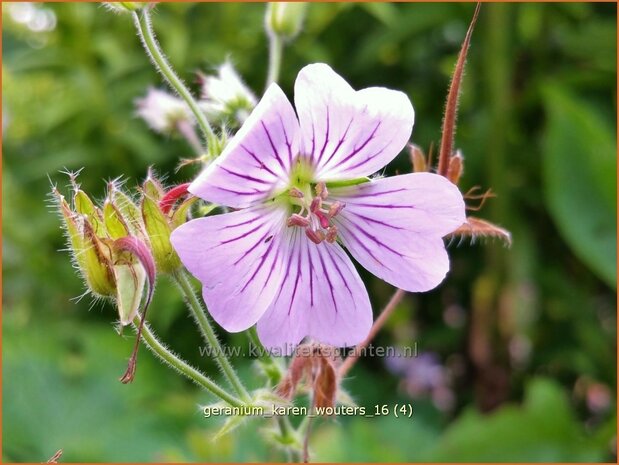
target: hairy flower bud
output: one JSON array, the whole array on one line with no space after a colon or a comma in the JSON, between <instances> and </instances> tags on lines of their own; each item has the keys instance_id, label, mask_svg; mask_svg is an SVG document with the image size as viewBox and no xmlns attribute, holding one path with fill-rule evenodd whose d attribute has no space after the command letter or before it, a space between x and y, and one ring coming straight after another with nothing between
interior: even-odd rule
<instances>
[{"instance_id":1,"label":"hairy flower bud","mask_svg":"<svg viewBox=\"0 0 619 465\"><path fill-rule=\"evenodd\" d=\"M269 33L278 35L284 39L290 40L296 37L301 31L307 8L307 4L303 2L270 2L267 7L267 11L265 20L266 28Z\"/></svg>"},{"instance_id":2,"label":"hairy flower bud","mask_svg":"<svg viewBox=\"0 0 619 465\"><path fill-rule=\"evenodd\" d=\"M143 188L144 196L142 202L142 217L146 232L148 236L155 261L158 269L165 273L170 273L177 269L181 266L181 262L170 241L170 237L172 229L165 214L162 211L158 203L161 197L154 198L147 194L159 192L152 178L148 178L144 184Z\"/></svg>"},{"instance_id":3,"label":"hairy flower bud","mask_svg":"<svg viewBox=\"0 0 619 465\"><path fill-rule=\"evenodd\" d=\"M95 229L89 221L88 215L82 212L93 206L91 212L95 211L94 206L86 194L81 191L75 197L80 200L81 212L73 211L62 195L54 188L53 193L64 222L64 226L69 242L69 248L72 253L74 261L89 289L97 296L113 296L115 292L115 283L112 268L112 258L108 249L95 233Z\"/></svg>"}]
</instances>

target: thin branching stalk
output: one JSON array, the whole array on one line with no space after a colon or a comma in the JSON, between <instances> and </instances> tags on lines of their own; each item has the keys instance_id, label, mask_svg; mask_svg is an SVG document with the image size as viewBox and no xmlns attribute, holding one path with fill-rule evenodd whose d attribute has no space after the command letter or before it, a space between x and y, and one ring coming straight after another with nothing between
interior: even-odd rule
<instances>
[{"instance_id":1,"label":"thin branching stalk","mask_svg":"<svg viewBox=\"0 0 619 465\"><path fill-rule=\"evenodd\" d=\"M179 287L194 318L199 327L205 341L210 347L214 353L215 360L230 384L241 398L248 402L252 399L250 396L224 352L222 347L206 314L204 309L195 293L195 291L188 278L184 269L173 274L173 278Z\"/></svg>"},{"instance_id":2,"label":"thin branching stalk","mask_svg":"<svg viewBox=\"0 0 619 465\"><path fill-rule=\"evenodd\" d=\"M152 331L148 324L144 324L142 331L142 339L146 346L160 359L165 363L200 386L204 388L230 405L234 407L243 407L246 403L236 397L231 395L209 378L180 358L167 348L157 337ZM136 317L134 321L134 328L140 324L140 318Z\"/></svg>"},{"instance_id":3,"label":"thin branching stalk","mask_svg":"<svg viewBox=\"0 0 619 465\"><path fill-rule=\"evenodd\" d=\"M187 104L193 113L197 121L206 142L209 147L215 143L216 137L204 114L199 107L193 96L174 71L161 50L157 41L152 25L149 8L145 8L138 12L133 13L135 26L145 48L155 66L172 88Z\"/></svg>"},{"instance_id":4,"label":"thin branching stalk","mask_svg":"<svg viewBox=\"0 0 619 465\"><path fill-rule=\"evenodd\" d=\"M352 352L344 361L338 370L338 376L341 378L345 377L361 355L363 349L367 347L379 331L400 302L406 293L407 292L401 289L397 289L379 316L375 321L366 339L355 347Z\"/></svg>"}]
</instances>

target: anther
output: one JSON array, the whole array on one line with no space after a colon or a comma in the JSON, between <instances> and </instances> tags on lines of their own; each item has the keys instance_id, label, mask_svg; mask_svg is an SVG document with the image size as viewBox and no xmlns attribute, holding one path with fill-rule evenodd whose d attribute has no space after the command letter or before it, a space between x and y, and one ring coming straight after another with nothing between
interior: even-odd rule
<instances>
[{"instance_id":1,"label":"anther","mask_svg":"<svg viewBox=\"0 0 619 465\"><path fill-rule=\"evenodd\" d=\"M322 203L322 199L319 197L315 197L312 201L310 207L310 211L313 213L315 213L320 210Z\"/></svg>"},{"instance_id":2,"label":"anther","mask_svg":"<svg viewBox=\"0 0 619 465\"><path fill-rule=\"evenodd\" d=\"M322 199L322 200L326 200L328 196L328 191L326 186L324 182L320 182L316 184L315 189L316 195Z\"/></svg>"},{"instance_id":3,"label":"anther","mask_svg":"<svg viewBox=\"0 0 619 465\"><path fill-rule=\"evenodd\" d=\"M322 228L327 229L329 226L329 217L322 212L321 210L318 210L313 213L318 217L321 226Z\"/></svg>"},{"instance_id":4,"label":"anther","mask_svg":"<svg viewBox=\"0 0 619 465\"><path fill-rule=\"evenodd\" d=\"M337 235L337 228L334 224L328 228L325 239L328 243L332 243L336 241Z\"/></svg>"},{"instance_id":5,"label":"anther","mask_svg":"<svg viewBox=\"0 0 619 465\"><path fill-rule=\"evenodd\" d=\"M310 239L310 240L316 244L320 244L324 239L325 241L325 236L324 232L320 230L318 231L313 230L309 227L305 229L306 236Z\"/></svg>"},{"instance_id":6,"label":"anther","mask_svg":"<svg viewBox=\"0 0 619 465\"><path fill-rule=\"evenodd\" d=\"M293 187L289 190L289 194L291 197L298 198L303 198L304 196L303 192L299 189L295 187Z\"/></svg>"},{"instance_id":7,"label":"anther","mask_svg":"<svg viewBox=\"0 0 619 465\"><path fill-rule=\"evenodd\" d=\"M335 201L330 207L328 213L328 218L332 218L336 216L342 211L345 206L345 204L341 202L337 201Z\"/></svg>"},{"instance_id":8,"label":"anther","mask_svg":"<svg viewBox=\"0 0 619 465\"><path fill-rule=\"evenodd\" d=\"M297 226L305 227L309 226L310 223L308 219L300 215L295 213L290 216L287 220L287 225L288 227Z\"/></svg>"}]
</instances>

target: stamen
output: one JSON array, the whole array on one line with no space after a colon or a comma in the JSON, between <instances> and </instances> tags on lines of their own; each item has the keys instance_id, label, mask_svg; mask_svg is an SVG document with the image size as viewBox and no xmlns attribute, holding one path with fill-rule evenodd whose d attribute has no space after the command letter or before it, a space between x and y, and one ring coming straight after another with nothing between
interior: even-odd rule
<instances>
[{"instance_id":1,"label":"stamen","mask_svg":"<svg viewBox=\"0 0 619 465\"><path fill-rule=\"evenodd\" d=\"M313 213L315 213L320 210L320 209L322 205L322 199L319 197L315 197L312 201L310 207L310 211Z\"/></svg>"},{"instance_id":2,"label":"stamen","mask_svg":"<svg viewBox=\"0 0 619 465\"><path fill-rule=\"evenodd\" d=\"M337 228L334 224L328 228L327 233L325 238L328 243L332 243L336 241L338 230L337 232Z\"/></svg>"},{"instance_id":3,"label":"stamen","mask_svg":"<svg viewBox=\"0 0 619 465\"><path fill-rule=\"evenodd\" d=\"M307 218L302 216L298 214L292 214L287 220L287 226L290 227L295 226L308 227L310 223L310 222Z\"/></svg>"},{"instance_id":4,"label":"stamen","mask_svg":"<svg viewBox=\"0 0 619 465\"><path fill-rule=\"evenodd\" d=\"M327 215L320 210L318 210L313 213L318 217L321 226L322 228L327 229L329 226L329 219Z\"/></svg>"},{"instance_id":5,"label":"stamen","mask_svg":"<svg viewBox=\"0 0 619 465\"><path fill-rule=\"evenodd\" d=\"M322 200L326 200L328 196L328 191L325 183L324 182L320 182L316 184L315 189L316 195L322 199Z\"/></svg>"},{"instance_id":6,"label":"stamen","mask_svg":"<svg viewBox=\"0 0 619 465\"><path fill-rule=\"evenodd\" d=\"M345 204L341 202L337 201L335 201L330 207L328 213L328 218L332 218L336 216L342 211L345 206Z\"/></svg>"},{"instance_id":7,"label":"stamen","mask_svg":"<svg viewBox=\"0 0 619 465\"><path fill-rule=\"evenodd\" d=\"M303 198L304 196L303 192L299 189L295 187L293 187L289 190L289 194L291 197L298 198Z\"/></svg>"},{"instance_id":8,"label":"stamen","mask_svg":"<svg viewBox=\"0 0 619 465\"><path fill-rule=\"evenodd\" d=\"M308 227L305 230L306 235L310 240L316 244L320 244L324 239L325 241L325 236L324 232L320 230L316 231Z\"/></svg>"}]
</instances>

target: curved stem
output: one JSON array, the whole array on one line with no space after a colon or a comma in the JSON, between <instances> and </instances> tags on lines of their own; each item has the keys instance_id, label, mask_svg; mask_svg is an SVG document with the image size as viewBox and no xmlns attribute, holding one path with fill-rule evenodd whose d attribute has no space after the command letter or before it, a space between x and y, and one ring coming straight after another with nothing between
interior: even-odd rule
<instances>
[{"instance_id":1,"label":"curved stem","mask_svg":"<svg viewBox=\"0 0 619 465\"><path fill-rule=\"evenodd\" d=\"M205 340L210 346L214 353L215 360L233 388L242 399L249 402L251 398L231 364L223 350L201 304L197 297L184 269L173 274L173 277L184 295L186 302L194 317L200 329Z\"/></svg>"},{"instance_id":2,"label":"curved stem","mask_svg":"<svg viewBox=\"0 0 619 465\"><path fill-rule=\"evenodd\" d=\"M239 399L229 394L213 381L209 378L177 356L162 343L158 339L147 324L143 324L142 339L147 347L159 358L164 362L200 386L204 388L230 405L236 407L241 407L246 404ZM140 318L136 317L134 321L134 326L140 325Z\"/></svg>"},{"instance_id":3,"label":"curved stem","mask_svg":"<svg viewBox=\"0 0 619 465\"><path fill-rule=\"evenodd\" d=\"M338 370L338 377L343 378L356 362L360 356L363 349L368 346L400 302L406 293L407 292L401 289L397 289L379 316L374 323L367 338L361 343L356 346L351 354L347 357Z\"/></svg>"},{"instance_id":4,"label":"curved stem","mask_svg":"<svg viewBox=\"0 0 619 465\"><path fill-rule=\"evenodd\" d=\"M187 104L193 113L209 147L215 142L216 137L204 114L200 109L194 98L180 79L176 74L163 54L159 46L154 32L152 26L150 15L148 8L143 8L140 13L136 12L133 13L135 26L146 50L158 70L164 77L169 84Z\"/></svg>"},{"instance_id":5,"label":"curved stem","mask_svg":"<svg viewBox=\"0 0 619 465\"><path fill-rule=\"evenodd\" d=\"M269 34L269 65L265 90L273 83L277 82L279 78L284 44L282 38L277 34Z\"/></svg>"}]
</instances>

